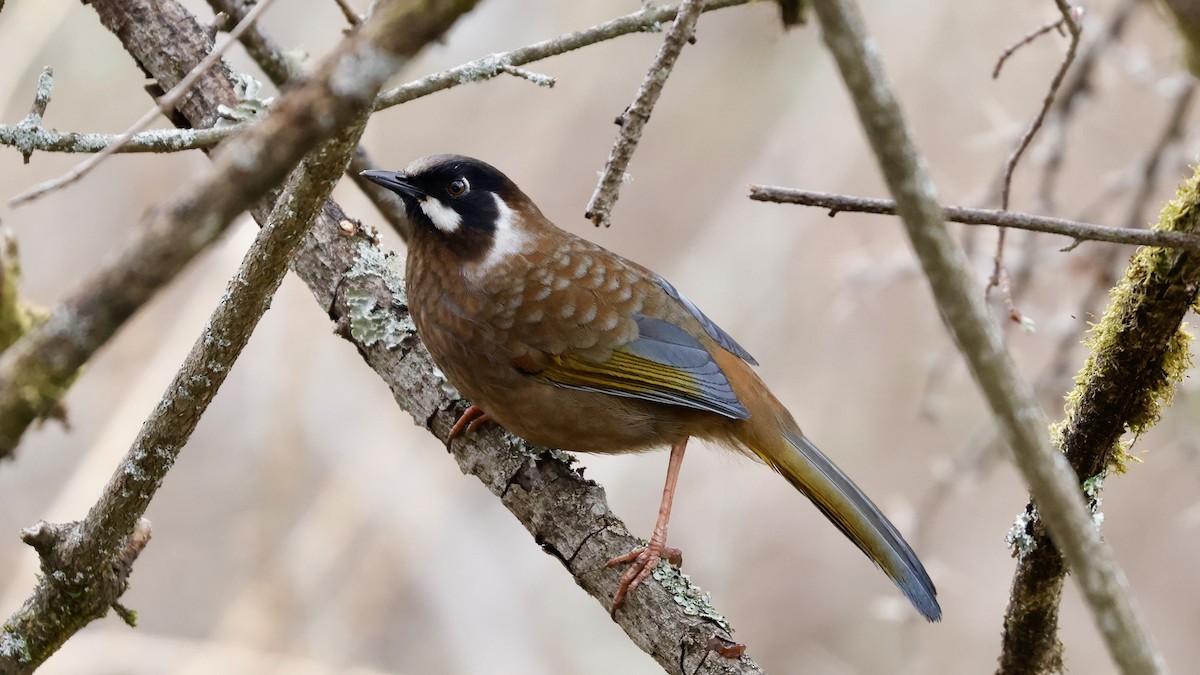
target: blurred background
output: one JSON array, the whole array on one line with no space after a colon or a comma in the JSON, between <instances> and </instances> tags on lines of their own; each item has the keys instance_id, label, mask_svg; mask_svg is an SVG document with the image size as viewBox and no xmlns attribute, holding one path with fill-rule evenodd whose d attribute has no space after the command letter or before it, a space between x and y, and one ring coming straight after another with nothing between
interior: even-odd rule
<instances>
[{"instance_id":1,"label":"blurred background","mask_svg":"<svg viewBox=\"0 0 1200 675\"><path fill-rule=\"evenodd\" d=\"M676 501L670 542L686 551L686 571L708 592L768 673L960 673L993 671L1014 562L1003 538L1027 500L1026 489L995 439L986 409L943 328L897 221L749 201L747 184L764 183L879 197L886 192L815 25L784 33L771 2L704 14L695 45L685 50L635 156L610 229L597 230L581 216L616 133L613 120L632 99L662 36L634 34L527 67L559 78L553 90L511 77L460 87L376 114L362 142L389 169L438 151L475 155L502 168L560 225L647 265L667 277L758 357L762 375L812 438L878 502L918 550L938 587L946 619L927 626L883 576L787 484L761 466L704 448L688 453ZM296 279L290 276L148 513L155 536L137 562L125 603L139 613L137 631L111 617L88 626L45 665L46 673L654 673L660 671L474 478L463 477L437 441L412 423ZM0 615L12 612L35 585L36 557L16 534L37 521L82 518L199 333L256 229L245 219L134 319L91 364L67 397L70 428L52 422L27 434L16 460L0 465ZM1053 32L1015 54L997 81L990 73L1001 50L1057 15L1052 2L967 3L929 0L917 3L864 2L865 12L945 202L994 207L992 186L1017 136L1034 115L1067 42ZM1145 224L1189 169L1198 139L1186 131L1160 155L1161 180L1145 182L1142 170L1186 89L1174 34L1150 2L1086 1L1085 33L1100 34L1117 11L1131 13L1121 38L1098 51L1089 87L1066 126L1049 128L1018 171L1011 207L1114 225ZM1200 661L1200 466L1194 381L1188 380L1160 425L1132 448L1144 462L1104 486L1104 527L1163 651L1175 668ZM77 3L10 0L0 16L0 103L5 124L25 116L42 66L55 68L55 93L44 123L64 131L120 132L150 106L141 73L88 7ZM51 306L119 247L142 214L207 170L207 159L197 153L116 156L76 186L16 210L0 205L0 220L20 241L27 299ZM1064 238L1012 233L1007 252L1019 309L1037 326L1031 333L1008 323L1009 345L1053 419L1085 353L1078 344L1131 250L1090 242L1064 254ZM638 0L487 0L396 78L400 82L637 11ZM666 454L581 459L634 533L650 534L665 472ZM284 0L265 15L263 25L280 43L319 57L339 40L344 20L332 0ZM1061 618L1068 667L1081 674L1114 669L1070 580ZM1 150L0 177L4 200L83 158L40 153L26 166L14 149ZM957 227L970 247L982 286L990 272L995 232ZM346 180L334 195L353 217L385 225ZM1056 138L1063 158L1053 192L1039 197ZM235 47L233 66L259 76L255 66ZM403 249L395 233L383 231L384 246ZM207 4L186 2L206 22Z\"/></svg>"}]
</instances>

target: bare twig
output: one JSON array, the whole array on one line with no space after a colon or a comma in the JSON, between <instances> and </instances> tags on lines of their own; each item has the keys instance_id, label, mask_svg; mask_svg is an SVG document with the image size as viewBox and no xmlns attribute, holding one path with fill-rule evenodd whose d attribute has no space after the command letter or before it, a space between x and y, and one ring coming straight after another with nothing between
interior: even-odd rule
<instances>
[{"instance_id":1,"label":"bare twig","mask_svg":"<svg viewBox=\"0 0 1200 675\"><path fill-rule=\"evenodd\" d=\"M377 111L409 101L468 82L484 81L505 72L504 65L520 66L628 34L655 31L661 23L674 19L679 11L679 5L660 7L649 7L584 30L574 32L507 52L496 53L382 92L374 106ZM704 3L700 11L705 12L746 4L754 0L710 0Z\"/></svg>"},{"instance_id":2,"label":"bare twig","mask_svg":"<svg viewBox=\"0 0 1200 675\"><path fill-rule=\"evenodd\" d=\"M1122 0L1112 11L1102 26L1085 37L1080 45L1074 67L1068 72L1044 124L1043 142L1046 152L1042 167L1042 177L1038 184L1037 211L1053 213L1055 206L1054 194L1065 151L1066 137L1065 128L1077 105L1092 88L1092 77L1102 55L1113 46L1123 33L1134 12L1147 4L1139 0Z\"/></svg>"},{"instance_id":3,"label":"bare twig","mask_svg":"<svg viewBox=\"0 0 1200 675\"><path fill-rule=\"evenodd\" d=\"M363 22L364 17L358 13L353 7L351 7L347 0L334 0L342 12L349 24L353 27L359 26Z\"/></svg>"},{"instance_id":4,"label":"bare twig","mask_svg":"<svg viewBox=\"0 0 1200 675\"><path fill-rule=\"evenodd\" d=\"M1051 82L1038 113L1022 135L1006 162L1000 205L1002 210L1008 210L1013 175L1020 160L1041 127L1067 72L1074 60L1080 39L1081 31L1076 15L1077 9L1072 7L1064 0L1054 0L1062 15L1062 23L1067 29L1070 39L1067 51Z\"/></svg>"},{"instance_id":5,"label":"bare twig","mask_svg":"<svg viewBox=\"0 0 1200 675\"><path fill-rule=\"evenodd\" d=\"M1072 7L1064 0L1054 0L1061 13L1061 24L1066 27L1069 37L1069 45L1063 60L1053 78L1038 113L1022 135L1006 163L1001 191L1000 208L1006 211L1009 207L1012 180L1017 165L1045 120L1068 69L1073 63L1080 39L1081 31L1079 20L1081 9ZM1001 285L1006 231L1003 227L998 233L992 273L986 290ZM1003 296L1011 318L1017 322L1021 322L1022 316L1015 304L1010 293L1004 291Z\"/></svg>"},{"instance_id":6,"label":"bare twig","mask_svg":"<svg viewBox=\"0 0 1200 675\"><path fill-rule=\"evenodd\" d=\"M1120 228L1103 226L1076 221L1007 211L947 206L941 210L946 220L969 225L984 225L1026 230L1067 236L1080 241L1087 240L1147 246L1158 246L1200 252L1200 236L1181 232L1157 231L1126 227ZM897 215L895 201L760 185L750 185L750 199L758 201L796 204L829 209L831 216L841 212L861 212L884 215Z\"/></svg>"},{"instance_id":7,"label":"bare twig","mask_svg":"<svg viewBox=\"0 0 1200 675\"><path fill-rule=\"evenodd\" d=\"M589 201L585 214L596 226L609 226L611 210L617 199L621 183L625 181L626 170L654 107L684 45L692 39L696 23L703 8L703 0L683 0L673 25L665 37L632 103L618 119L621 129L610 153L597 186Z\"/></svg>"},{"instance_id":8,"label":"bare twig","mask_svg":"<svg viewBox=\"0 0 1200 675\"><path fill-rule=\"evenodd\" d=\"M1069 562L1114 660L1125 672L1162 673L1166 667L1129 593L1123 572L1095 527L1081 496L1078 481L1064 457L1050 447L1045 436L1046 422L1029 386L1019 375L1004 346L1001 333L988 314L983 298L974 289L966 258L945 227L931 181L900 112L900 108L856 4L847 0L813 0L825 41L838 64L885 177L944 318L990 406L1050 532Z\"/></svg>"},{"instance_id":9,"label":"bare twig","mask_svg":"<svg viewBox=\"0 0 1200 675\"><path fill-rule=\"evenodd\" d=\"M1031 43L1042 35L1056 29L1061 32L1067 17L1062 17L1054 21L1050 22L1032 31L1013 44L1003 50L994 67L992 74L993 79L998 79L1003 66L1010 57L1021 48Z\"/></svg>"},{"instance_id":10,"label":"bare twig","mask_svg":"<svg viewBox=\"0 0 1200 675\"><path fill-rule=\"evenodd\" d=\"M79 180L106 158L114 154L135 134L143 130L161 114L170 116L177 103L209 68L220 60L223 54L242 32L246 30L275 0L260 0L230 33L229 39L214 49L190 72L175 86L157 101L156 105L103 149L61 176L34 186L9 200L9 206L17 206L64 187Z\"/></svg>"},{"instance_id":11,"label":"bare twig","mask_svg":"<svg viewBox=\"0 0 1200 675\"><path fill-rule=\"evenodd\" d=\"M538 73L509 64L505 64L501 69L506 73L526 80L540 86L551 88L557 83L555 78L544 74Z\"/></svg>"}]
</instances>

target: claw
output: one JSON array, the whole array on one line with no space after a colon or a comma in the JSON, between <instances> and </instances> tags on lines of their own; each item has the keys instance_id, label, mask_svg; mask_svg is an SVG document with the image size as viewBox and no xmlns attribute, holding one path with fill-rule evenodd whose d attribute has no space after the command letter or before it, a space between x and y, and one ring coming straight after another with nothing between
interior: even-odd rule
<instances>
[{"instance_id":1,"label":"claw","mask_svg":"<svg viewBox=\"0 0 1200 675\"><path fill-rule=\"evenodd\" d=\"M490 417L480 408L472 404L466 409L458 419L452 428L449 434L448 440L452 440L460 436L465 432L474 432L478 426L490 420Z\"/></svg>"},{"instance_id":2,"label":"claw","mask_svg":"<svg viewBox=\"0 0 1200 675\"><path fill-rule=\"evenodd\" d=\"M636 548L625 554L610 559L606 564L607 568L632 563L622 576L613 600L613 613L622 606L627 595L633 592L647 576L649 576L663 559L677 566L682 563L682 553L679 548L668 547L662 542L653 537L647 546Z\"/></svg>"}]
</instances>

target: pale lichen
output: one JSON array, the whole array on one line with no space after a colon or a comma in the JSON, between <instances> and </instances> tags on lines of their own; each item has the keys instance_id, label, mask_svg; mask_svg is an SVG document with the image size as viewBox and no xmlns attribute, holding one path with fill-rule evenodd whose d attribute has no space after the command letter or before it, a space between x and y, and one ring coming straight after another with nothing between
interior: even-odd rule
<instances>
[{"instance_id":1,"label":"pale lichen","mask_svg":"<svg viewBox=\"0 0 1200 675\"><path fill-rule=\"evenodd\" d=\"M684 614L705 619L715 624L728 634L732 634L732 629L725 617L717 611L712 604L709 594L691 582L690 578L676 567L662 560L651 574L673 598Z\"/></svg>"},{"instance_id":2,"label":"pale lichen","mask_svg":"<svg viewBox=\"0 0 1200 675\"><path fill-rule=\"evenodd\" d=\"M1020 560L1037 549L1037 539L1032 534L1032 525L1038 518L1036 507L1031 507L1017 516L1012 526L1005 537L1005 541L1015 556Z\"/></svg>"},{"instance_id":3,"label":"pale lichen","mask_svg":"<svg viewBox=\"0 0 1200 675\"><path fill-rule=\"evenodd\" d=\"M0 633L0 657L13 659L20 663L28 663L32 661L32 655L25 639L18 635L13 635L6 625L4 631Z\"/></svg>"},{"instance_id":4,"label":"pale lichen","mask_svg":"<svg viewBox=\"0 0 1200 675\"><path fill-rule=\"evenodd\" d=\"M362 346L367 347L380 343L390 350L412 341L416 329L411 317L407 312L399 314L393 307L407 305L407 296L405 290L402 271L397 268L397 255L385 253L368 242L360 242L357 249L354 264L346 274L347 279L380 278L391 295L390 303L381 307L379 296L365 284L351 284L345 294L351 336Z\"/></svg>"}]
</instances>

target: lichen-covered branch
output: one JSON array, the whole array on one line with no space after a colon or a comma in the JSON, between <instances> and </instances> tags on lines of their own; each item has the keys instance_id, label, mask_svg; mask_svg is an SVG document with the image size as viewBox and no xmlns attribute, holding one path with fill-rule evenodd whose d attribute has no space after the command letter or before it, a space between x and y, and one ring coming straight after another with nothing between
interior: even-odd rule
<instances>
[{"instance_id":1,"label":"lichen-covered branch","mask_svg":"<svg viewBox=\"0 0 1200 675\"><path fill-rule=\"evenodd\" d=\"M268 36L252 25L240 35L240 39L246 50L272 82L281 89L303 70L301 66ZM385 219L406 240L409 226L403 206L395 195L364 179L359 175L364 171L378 168L371 160L365 148L359 145L348 167L347 174L366 195ZM249 10L239 0L208 0L209 6L216 12L223 13L232 20L241 23Z\"/></svg>"},{"instance_id":2,"label":"lichen-covered branch","mask_svg":"<svg viewBox=\"0 0 1200 675\"><path fill-rule=\"evenodd\" d=\"M942 208L945 220L970 225L985 225L1028 230L1071 237L1077 241L1094 241L1175 248L1200 253L1200 236L1188 233L1169 231L1154 231L1129 227L1107 227L1072 220L990 209L982 209L948 206ZM794 204L828 209L831 216L841 212L859 212L886 215L897 215L895 201L762 185L750 185L750 199L758 201Z\"/></svg>"},{"instance_id":3,"label":"lichen-covered branch","mask_svg":"<svg viewBox=\"0 0 1200 675\"><path fill-rule=\"evenodd\" d=\"M1200 283L1200 253L1144 247L1133 257L1122 281L1114 289L1109 307L1087 341L1091 353L1067 399L1066 417L1054 426L1052 437L1080 478L1093 509L1097 508L1104 479L1113 471L1124 472L1127 454L1122 439L1125 433L1142 434L1157 421L1162 407L1168 404L1191 362L1189 333L1180 326L1185 316L1194 308ZM1057 615L1065 569L1060 552L1035 516L1021 519L1015 535L1019 560L1005 621L1004 640L999 673L1054 672L1062 670L1062 649L1057 637ZM1177 197L1163 208L1155 230L1192 233L1200 230L1200 171L1180 187ZM1025 513L1035 514L1032 504Z\"/></svg>"},{"instance_id":4,"label":"lichen-covered branch","mask_svg":"<svg viewBox=\"0 0 1200 675\"><path fill-rule=\"evenodd\" d=\"M864 25L858 5L848 0L812 0L825 40L848 87L865 131L942 314L986 399L1047 526L1068 560L1113 659L1124 672L1153 673L1166 671L1164 663L1129 592L1124 574L1094 525L1080 493L1078 481L1063 455L1051 449L1045 435L1046 424L1028 383L1021 378L971 276L966 256L946 229L925 164L915 147L877 50Z\"/></svg>"},{"instance_id":5,"label":"lichen-covered branch","mask_svg":"<svg viewBox=\"0 0 1200 675\"><path fill-rule=\"evenodd\" d=\"M14 147L27 156L36 151L71 153L97 153L113 145L120 136L116 134L62 132L40 126L21 125L0 125L0 145ZM132 134L114 153L162 153L211 148L223 140L241 131L239 126L226 126L218 128L153 130Z\"/></svg>"}]
</instances>

